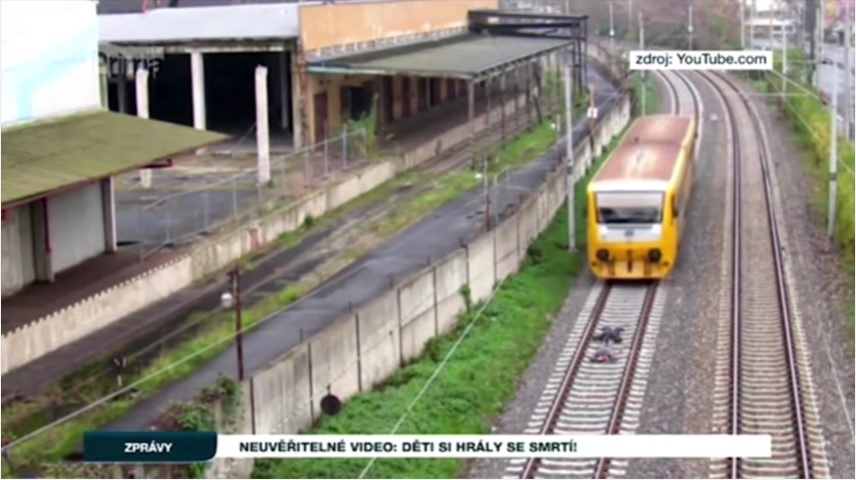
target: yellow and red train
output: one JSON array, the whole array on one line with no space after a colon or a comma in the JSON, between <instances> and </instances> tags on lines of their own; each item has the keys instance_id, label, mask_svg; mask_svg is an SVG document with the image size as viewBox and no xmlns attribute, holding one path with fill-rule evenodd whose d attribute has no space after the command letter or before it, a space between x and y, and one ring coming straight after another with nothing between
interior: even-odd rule
<instances>
[{"instance_id":1,"label":"yellow and red train","mask_svg":"<svg viewBox=\"0 0 856 480\"><path fill-rule=\"evenodd\" d=\"M587 244L589 265L594 275L600 279L623 280L661 279L669 275L677 261L693 184L698 127L695 117L672 115L651 115L637 118L624 135L616 149L597 171L587 188Z\"/></svg>"}]
</instances>

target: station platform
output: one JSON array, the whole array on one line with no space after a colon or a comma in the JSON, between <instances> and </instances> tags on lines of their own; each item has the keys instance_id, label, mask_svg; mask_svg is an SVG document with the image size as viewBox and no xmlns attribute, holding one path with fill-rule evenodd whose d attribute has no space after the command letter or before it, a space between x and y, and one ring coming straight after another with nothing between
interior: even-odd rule
<instances>
[{"instance_id":1,"label":"station platform","mask_svg":"<svg viewBox=\"0 0 856 480\"><path fill-rule=\"evenodd\" d=\"M124 252L103 254L56 275L54 283L35 283L27 286L21 291L2 299L2 335L6 334L29 323L74 304L111 287L122 283L174 259L178 253L165 251L150 256L142 262L138 254Z\"/></svg>"}]
</instances>

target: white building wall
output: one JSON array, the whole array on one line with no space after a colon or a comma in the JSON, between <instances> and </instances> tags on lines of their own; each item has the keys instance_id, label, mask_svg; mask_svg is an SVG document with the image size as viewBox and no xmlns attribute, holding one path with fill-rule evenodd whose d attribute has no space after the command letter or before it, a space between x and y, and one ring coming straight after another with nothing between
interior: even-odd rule
<instances>
[{"instance_id":1,"label":"white building wall","mask_svg":"<svg viewBox=\"0 0 856 480\"><path fill-rule=\"evenodd\" d=\"M30 209L29 204L21 207L10 209L8 221L3 222L2 229L2 277L2 296L13 293L35 280L34 256L33 251L33 239Z\"/></svg>"},{"instance_id":2,"label":"white building wall","mask_svg":"<svg viewBox=\"0 0 856 480\"><path fill-rule=\"evenodd\" d=\"M52 252L51 260L54 273L59 273L83 261L99 255L105 251L105 228L101 183L93 183L84 187L64 192L49 198L49 222Z\"/></svg>"},{"instance_id":3,"label":"white building wall","mask_svg":"<svg viewBox=\"0 0 856 480\"><path fill-rule=\"evenodd\" d=\"M2 127L100 108L100 96L98 71L98 29L95 0L3 0L0 4L0 16L2 43Z\"/></svg>"}]
</instances>

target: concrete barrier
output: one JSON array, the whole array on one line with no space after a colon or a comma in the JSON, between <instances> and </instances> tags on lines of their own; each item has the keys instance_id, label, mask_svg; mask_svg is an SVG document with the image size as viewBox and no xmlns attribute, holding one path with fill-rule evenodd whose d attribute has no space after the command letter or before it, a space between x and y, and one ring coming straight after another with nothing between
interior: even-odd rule
<instances>
[{"instance_id":1,"label":"concrete barrier","mask_svg":"<svg viewBox=\"0 0 856 480\"><path fill-rule=\"evenodd\" d=\"M357 313L359 332L359 346L361 367L360 372L360 383L363 388L368 389L378 384L401 366L401 331L399 317L399 293L395 290L391 290L359 309Z\"/></svg>"},{"instance_id":2,"label":"concrete barrier","mask_svg":"<svg viewBox=\"0 0 856 480\"><path fill-rule=\"evenodd\" d=\"M436 310L434 290L434 272L432 268L413 277L398 288L398 293L400 328L401 356L403 364L421 355L425 339L434 337L437 333L436 322Z\"/></svg>"},{"instance_id":3,"label":"concrete barrier","mask_svg":"<svg viewBox=\"0 0 856 480\"><path fill-rule=\"evenodd\" d=\"M251 382L254 386L253 407L256 433L296 433L318 417L320 399L329 392L345 399L360 391L369 391L395 372L401 365L417 357L430 339L453 329L457 318L466 308L462 288L468 284L472 302L486 300L498 281L517 271L525 257L526 248L551 222L567 195L566 170L558 168L549 174L545 182L521 207L516 214L506 219L490 232L485 233L419 272L393 286L385 293L344 316L332 326L318 333L271 365L268 369L255 375ZM630 122L629 102L626 97L596 127L595 135L601 134L607 144ZM573 175L578 178L585 174L592 162L589 144L584 141L575 150L576 163ZM305 385L310 371L311 387Z\"/></svg>"},{"instance_id":4,"label":"concrete barrier","mask_svg":"<svg viewBox=\"0 0 856 480\"><path fill-rule=\"evenodd\" d=\"M466 249L458 249L452 254L434 266L434 289L435 295L434 302L436 306L436 328L437 334L441 335L454 329L457 324L457 316L467 308L461 290L468 282L468 255Z\"/></svg>"},{"instance_id":5,"label":"concrete barrier","mask_svg":"<svg viewBox=\"0 0 856 480\"><path fill-rule=\"evenodd\" d=\"M398 173L413 168L450 149L470 137L469 127L465 125L456 127L397 158L364 167L338 182L307 195L278 210L248 221L234 229L195 244L190 251L175 261L144 273L8 333L2 337L2 374L24 365L46 354L108 326L124 317L178 292L196 280L216 272L263 246L274 242L283 234L300 228L307 216L318 218L330 211L347 203L389 181ZM485 111L476 117L477 132L484 130ZM507 107L514 109L514 100L508 100ZM500 112L498 104L492 111Z\"/></svg>"},{"instance_id":6,"label":"concrete barrier","mask_svg":"<svg viewBox=\"0 0 856 480\"><path fill-rule=\"evenodd\" d=\"M496 274L495 241L495 231L491 231L476 238L467 247L467 273L469 281L470 293L472 302L477 303L488 298L496 283L497 278Z\"/></svg>"},{"instance_id":7,"label":"concrete barrier","mask_svg":"<svg viewBox=\"0 0 856 480\"><path fill-rule=\"evenodd\" d=\"M309 345L309 353L311 388L312 396L319 400L329 393L334 393L342 399L346 399L359 392L360 388L359 368L352 368L355 366L359 367L359 349L356 316L352 314L346 314L313 338ZM320 409L312 409L313 420L321 414Z\"/></svg>"}]
</instances>

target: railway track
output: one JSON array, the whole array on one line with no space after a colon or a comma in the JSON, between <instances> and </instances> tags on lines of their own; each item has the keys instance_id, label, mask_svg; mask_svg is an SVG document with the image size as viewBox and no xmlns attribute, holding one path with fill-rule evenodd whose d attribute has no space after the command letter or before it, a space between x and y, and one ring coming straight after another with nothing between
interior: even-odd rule
<instances>
[{"instance_id":1,"label":"railway track","mask_svg":"<svg viewBox=\"0 0 856 480\"><path fill-rule=\"evenodd\" d=\"M715 383L715 406L714 423L723 434L768 434L772 436L772 458L716 459L711 465L711 478L828 478L829 474L819 417L810 380L810 366L801 342L802 331L792 312L788 276L782 257L782 245L770 175L770 161L764 131L749 101L727 77L716 74L703 75L726 105L726 113L733 149L732 182L729 213L731 217L731 288L726 302L729 314L720 327Z\"/></svg>"},{"instance_id":2,"label":"railway track","mask_svg":"<svg viewBox=\"0 0 856 480\"><path fill-rule=\"evenodd\" d=\"M658 282L620 283L600 282L594 288L572 332L536 407L532 420L524 434L567 434L582 433L633 434L638 426L647 379L655 351L654 345L661 320L664 302ZM565 459L534 458L509 460L505 478L606 478L623 476L626 471L627 460L602 458L584 459ZM683 83L692 99L692 112L698 112L699 105L695 91L682 75L670 74L663 76L672 99L672 112L685 111L677 85ZM604 342L601 336L606 328L620 330L621 343ZM612 355L613 361L599 362L594 360L600 355Z\"/></svg>"}]
</instances>

